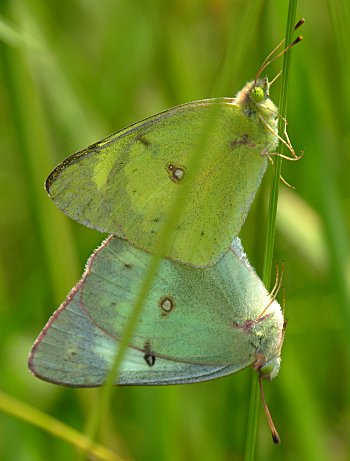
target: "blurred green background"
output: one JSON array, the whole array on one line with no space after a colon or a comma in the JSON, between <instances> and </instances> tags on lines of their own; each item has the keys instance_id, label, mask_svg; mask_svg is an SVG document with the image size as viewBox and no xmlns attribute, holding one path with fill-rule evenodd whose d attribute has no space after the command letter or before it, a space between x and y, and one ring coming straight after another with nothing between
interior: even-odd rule
<instances>
[{"instance_id":1,"label":"blurred green background","mask_svg":"<svg viewBox=\"0 0 350 461\"><path fill-rule=\"evenodd\" d=\"M52 168L66 156L138 120L175 105L206 97L234 95L256 72L263 59L285 34L288 1L241 1L217 0L195 1L80 0L55 2L0 0L0 105L1 166L0 171L0 389L84 432L98 390L69 389L47 384L29 375L26 357L39 331L80 276L87 258L104 236L69 220L52 204L42 186ZM294 49L289 92L288 130L295 150L305 152L301 162L283 162L283 175L297 190L281 187L277 228L275 261L285 260L286 316L289 320L285 341L281 371L277 379L265 385L266 397L283 443L274 447L262 412L258 431L257 460L350 460L350 374L349 217L350 201L349 122L350 4L345 0L307 1L299 3L297 18L305 16L304 41ZM115 388L101 442L131 460L243 460L252 370L247 369L233 376L201 384L158 388ZM74 447L2 411L0 415L0 460L48 460L76 459ZM269 169L242 234L246 250L257 270L261 274L266 228L266 209L273 168ZM282 67L281 59L266 70L271 79ZM271 90L271 98L278 102L280 85L278 81Z\"/></svg>"}]
</instances>

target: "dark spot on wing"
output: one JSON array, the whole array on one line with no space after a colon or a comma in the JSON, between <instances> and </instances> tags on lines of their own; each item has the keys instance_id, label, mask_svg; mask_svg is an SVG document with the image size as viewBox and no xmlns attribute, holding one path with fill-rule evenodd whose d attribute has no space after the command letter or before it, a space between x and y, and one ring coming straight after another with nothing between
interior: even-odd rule
<instances>
[{"instance_id":1,"label":"dark spot on wing","mask_svg":"<svg viewBox=\"0 0 350 461\"><path fill-rule=\"evenodd\" d=\"M128 263L124 263L124 268L129 269L133 268L132 267L132 265Z\"/></svg>"},{"instance_id":2,"label":"dark spot on wing","mask_svg":"<svg viewBox=\"0 0 350 461\"><path fill-rule=\"evenodd\" d=\"M204 231L202 229L201 234L202 238L204 235Z\"/></svg>"},{"instance_id":3,"label":"dark spot on wing","mask_svg":"<svg viewBox=\"0 0 350 461\"><path fill-rule=\"evenodd\" d=\"M172 312L175 307L175 303L174 299L170 296L165 296L161 298L159 302L159 306L161 309L161 316L164 317L168 317L171 311Z\"/></svg>"},{"instance_id":4,"label":"dark spot on wing","mask_svg":"<svg viewBox=\"0 0 350 461\"><path fill-rule=\"evenodd\" d=\"M245 145L249 147L255 147L256 145L255 143L251 141L248 134L244 134L239 138L235 139L230 142L230 144L232 148L236 148L242 145Z\"/></svg>"},{"instance_id":5,"label":"dark spot on wing","mask_svg":"<svg viewBox=\"0 0 350 461\"><path fill-rule=\"evenodd\" d=\"M136 136L136 138L135 139L140 142L146 147L148 147L152 144L151 143L145 136L146 135L144 135L139 134L141 135Z\"/></svg>"},{"instance_id":6,"label":"dark spot on wing","mask_svg":"<svg viewBox=\"0 0 350 461\"><path fill-rule=\"evenodd\" d=\"M185 170L183 166L177 165L171 163L167 163L166 168L167 172L171 181L175 183L179 183L184 177L185 173Z\"/></svg>"},{"instance_id":7,"label":"dark spot on wing","mask_svg":"<svg viewBox=\"0 0 350 461\"><path fill-rule=\"evenodd\" d=\"M145 353L144 358L147 364L151 367L155 364L156 357L154 355Z\"/></svg>"},{"instance_id":8,"label":"dark spot on wing","mask_svg":"<svg viewBox=\"0 0 350 461\"><path fill-rule=\"evenodd\" d=\"M144 355L144 359L149 366L151 367L155 364L156 358L156 356L152 353L151 349L151 345L149 341L146 341L145 345L144 346L145 353Z\"/></svg>"}]
</instances>

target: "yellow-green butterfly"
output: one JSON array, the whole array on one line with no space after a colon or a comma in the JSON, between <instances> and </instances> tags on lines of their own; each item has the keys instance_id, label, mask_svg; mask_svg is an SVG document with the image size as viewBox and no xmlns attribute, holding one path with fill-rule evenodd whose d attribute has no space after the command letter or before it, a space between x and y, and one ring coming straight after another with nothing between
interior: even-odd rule
<instances>
[{"instance_id":1,"label":"yellow-green butterfly","mask_svg":"<svg viewBox=\"0 0 350 461\"><path fill-rule=\"evenodd\" d=\"M198 382L230 374L250 365L254 366L262 377L270 379L277 375L280 364L280 356L283 339L284 321L280 306L275 299L275 289L270 295L247 259L239 239L235 238L231 248L216 265L205 268L195 268L165 259L161 261L158 271L123 360L116 384L127 385L156 385ZM71 386L85 387L98 386L104 383L118 348L118 342L129 319L152 256L115 237L110 237L91 255L81 280L72 290L65 301L52 316L34 344L29 359L29 367L36 376L50 382Z\"/></svg>"},{"instance_id":2,"label":"yellow-green butterfly","mask_svg":"<svg viewBox=\"0 0 350 461\"><path fill-rule=\"evenodd\" d=\"M82 224L125 239L138 248L154 253L164 223L173 207L175 196L188 179L192 155L200 155L200 166L190 185L186 199L178 211L178 219L167 238L169 244L162 256L198 267L203 267L214 264L228 249L231 241L240 231L265 171L269 156L275 152L279 140L285 143L295 157L287 135L285 140L278 135L277 125L278 109L269 98L269 79L258 77L269 63L269 56L260 69L255 80L247 83L235 98L218 98L195 101L175 107L126 128L70 156L55 168L46 180L46 188L53 201L64 213ZM205 145L201 146L200 138L208 127Z\"/></svg>"}]
</instances>

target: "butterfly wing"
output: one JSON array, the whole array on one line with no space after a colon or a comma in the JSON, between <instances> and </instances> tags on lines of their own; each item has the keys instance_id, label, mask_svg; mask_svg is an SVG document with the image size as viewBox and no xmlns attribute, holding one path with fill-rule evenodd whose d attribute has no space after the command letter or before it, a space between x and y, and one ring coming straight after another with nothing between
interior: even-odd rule
<instances>
[{"instance_id":1,"label":"butterfly wing","mask_svg":"<svg viewBox=\"0 0 350 461\"><path fill-rule=\"evenodd\" d=\"M263 285L245 258L244 251L237 239L233 246L239 257L231 250L215 266L202 269L194 268L166 260L162 260L152 288L147 298L122 364L117 384L169 384L199 381L225 375L244 368L255 361L257 352L267 357L276 354L284 321L278 305L273 304L276 311L251 327L248 323L257 318L271 300ZM104 381L117 350L120 338L131 315L150 262L151 256L129 245L126 241L110 236L90 258L82 279L72 291L65 302L53 315L35 343L30 356L29 365L34 374L49 381L75 386L96 386Z\"/></svg>"},{"instance_id":2,"label":"butterfly wing","mask_svg":"<svg viewBox=\"0 0 350 461\"><path fill-rule=\"evenodd\" d=\"M35 343L29 358L29 366L33 374L44 380L58 384L80 387L92 387L102 385L105 381L115 355L118 349L118 342L98 328L80 307L79 296L79 284L72 291L60 308L54 313ZM158 358L156 366L150 367L144 359L144 352L130 347L125 353L116 384L125 385L150 385L173 384L196 382L216 378L236 371L237 366L206 366L179 362Z\"/></svg>"},{"instance_id":3,"label":"butterfly wing","mask_svg":"<svg viewBox=\"0 0 350 461\"><path fill-rule=\"evenodd\" d=\"M256 341L260 342L262 331L258 329L248 333L241 327L248 321L257 318L271 300L257 274L230 251L214 266L200 269L167 260L162 260L150 291L147 297L130 345L149 354L178 361L208 365L228 365L240 363L246 365L253 362L256 351ZM123 240L113 237L106 240L89 260L82 285L80 298L81 306L97 326L117 340L120 338L136 303L152 257L145 253L129 245ZM260 328L268 328L275 324L276 319L268 318L265 322L261 322Z\"/></svg>"},{"instance_id":4,"label":"butterfly wing","mask_svg":"<svg viewBox=\"0 0 350 461\"><path fill-rule=\"evenodd\" d=\"M267 160L260 154L270 143L271 134L253 117L246 116L233 99L219 98L188 103L169 110L131 126L67 158L48 177L46 187L55 204L70 217L87 226L124 238L139 248L152 252L163 224L170 212L176 195L186 180L193 155L199 154L201 162L198 173L194 179L178 220L171 233L166 257L196 266L212 265L229 248L232 237L239 233L266 168ZM205 146L197 153L201 137L208 124L208 116L211 123Z\"/></svg>"}]
</instances>

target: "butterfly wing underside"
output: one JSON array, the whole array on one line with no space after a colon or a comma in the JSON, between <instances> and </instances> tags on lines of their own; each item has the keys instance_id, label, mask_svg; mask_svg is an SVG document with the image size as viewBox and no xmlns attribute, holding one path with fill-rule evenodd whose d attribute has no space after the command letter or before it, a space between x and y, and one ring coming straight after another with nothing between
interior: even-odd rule
<instances>
[{"instance_id":1,"label":"butterfly wing underside","mask_svg":"<svg viewBox=\"0 0 350 461\"><path fill-rule=\"evenodd\" d=\"M102 385L105 381L115 356L118 350L118 342L97 327L80 307L79 298L79 290L77 286L71 293L68 299L54 314L37 340L33 347L29 361L29 367L34 374L42 379L53 383L76 387L93 387ZM151 385L174 384L197 382L222 376L232 373L237 370L237 366L207 366L184 363L158 358L156 366L150 367L144 359L145 352L129 347L125 353L116 384L123 385Z\"/></svg>"},{"instance_id":2,"label":"butterfly wing underside","mask_svg":"<svg viewBox=\"0 0 350 461\"><path fill-rule=\"evenodd\" d=\"M189 189L169 238L169 246L164 256L197 266L211 265L229 248L232 238L240 231L266 168L267 160L260 154L269 146L268 135L259 122L244 115L233 99L220 98L189 103L169 110L131 126L73 155L61 163L48 177L46 186L51 198L62 211L75 220L90 227L124 238L139 248L152 252L157 242L163 225L170 213L177 194L186 181L193 156L197 155L200 165ZM205 129L206 142L202 147L200 141Z\"/></svg>"},{"instance_id":3,"label":"butterfly wing underside","mask_svg":"<svg viewBox=\"0 0 350 461\"><path fill-rule=\"evenodd\" d=\"M248 263L242 260L243 250L238 241L234 245L239 258L231 251L213 268L195 269L166 260L162 262L149 297L145 301L144 308L122 364L117 384L170 384L201 381L232 373L253 363L262 331L255 336L241 328L245 321L256 317L266 303L268 296L259 279ZM33 346L29 362L30 367L34 374L48 381L73 386L96 386L103 383L110 368L126 323L130 317L138 292L148 266L150 256L128 245L125 241L110 236L90 258L83 278L71 292L64 303L53 315ZM275 326L268 319L261 327L267 329Z\"/></svg>"}]
</instances>

